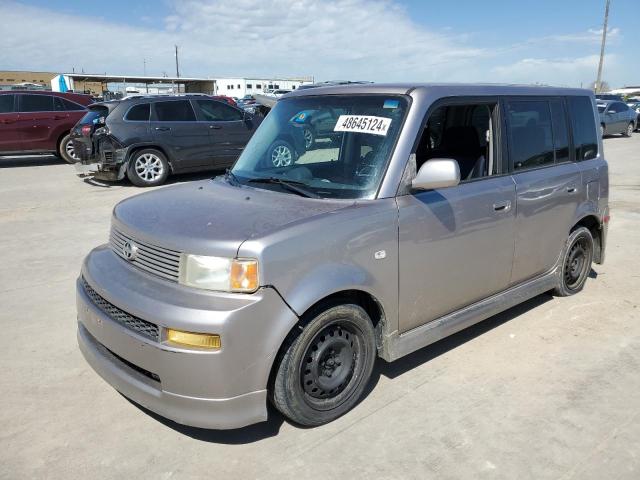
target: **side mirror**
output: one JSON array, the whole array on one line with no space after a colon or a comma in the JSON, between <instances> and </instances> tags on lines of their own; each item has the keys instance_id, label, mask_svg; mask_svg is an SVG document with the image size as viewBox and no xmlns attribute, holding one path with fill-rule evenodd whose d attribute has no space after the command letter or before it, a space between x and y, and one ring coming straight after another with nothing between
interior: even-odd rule
<instances>
[{"instance_id":1,"label":"side mirror","mask_svg":"<svg viewBox=\"0 0 640 480\"><path fill-rule=\"evenodd\" d=\"M458 162L456 160L447 158L435 158L429 160L422 165L416 175L411 184L413 189L420 190L426 190L451 187L458 185L461 179Z\"/></svg>"}]
</instances>

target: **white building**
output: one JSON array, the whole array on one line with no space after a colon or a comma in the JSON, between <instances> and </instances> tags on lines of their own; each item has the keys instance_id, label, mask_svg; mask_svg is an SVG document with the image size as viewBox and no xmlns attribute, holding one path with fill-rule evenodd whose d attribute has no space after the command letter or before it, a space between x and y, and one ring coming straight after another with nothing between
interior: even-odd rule
<instances>
[{"instance_id":1,"label":"white building","mask_svg":"<svg viewBox=\"0 0 640 480\"><path fill-rule=\"evenodd\" d=\"M246 95L261 94L274 90L282 89L289 90L294 90L301 85L314 82L312 77L284 78L269 78L263 77L261 78L215 78L215 94L241 98Z\"/></svg>"}]
</instances>

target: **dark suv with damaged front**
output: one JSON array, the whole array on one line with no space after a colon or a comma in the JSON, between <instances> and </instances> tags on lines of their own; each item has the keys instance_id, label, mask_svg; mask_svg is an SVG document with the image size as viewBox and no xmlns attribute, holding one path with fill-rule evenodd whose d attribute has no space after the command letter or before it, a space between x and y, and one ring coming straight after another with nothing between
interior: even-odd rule
<instances>
[{"instance_id":1,"label":"dark suv with damaged front","mask_svg":"<svg viewBox=\"0 0 640 480\"><path fill-rule=\"evenodd\" d=\"M126 177L137 186L155 186L163 183L170 173L190 172L228 167L237 159L259 124L261 119L228 104L205 95L183 95L179 96L145 96L94 104L73 129L72 134L75 153L79 160L77 169L83 174L101 180L116 181Z\"/></svg>"}]
</instances>

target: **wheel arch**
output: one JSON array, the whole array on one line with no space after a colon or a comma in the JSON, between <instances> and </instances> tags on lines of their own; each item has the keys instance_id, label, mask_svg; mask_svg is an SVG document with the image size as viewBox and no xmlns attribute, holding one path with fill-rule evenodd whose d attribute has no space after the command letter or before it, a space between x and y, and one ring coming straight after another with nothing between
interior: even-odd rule
<instances>
[{"instance_id":1,"label":"wheel arch","mask_svg":"<svg viewBox=\"0 0 640 480\"><path fill-rule=\"evenodd\" d=\"M593 237L594 247L594 261L597 263L601 263L602 257L602 231L601 222L598 216L594 214L587 214L580 218L572 227L569 233L571 233L580 227L584 227L588 229Z\"/></svg>"},{"instance_id":2,"label":"wheel arch","mask_svg":"<svg viewBox=\"0 0 640 480\"><path fill-rule=\"evenodd\" d=\"M384 337L384 326L386 321L384 309L381 303L375 296L370 293L360 289L344 289L328 294L311 305L299 316L299 320L289 331L282 340L271 365L268 383L268 389L271 390L280 360L289 344L296 338L310 320L319 313L333 306L344 304L353 304L363 308L371 320L376 334L376 346L379 353Z\"/></svg>"}]
</instances>

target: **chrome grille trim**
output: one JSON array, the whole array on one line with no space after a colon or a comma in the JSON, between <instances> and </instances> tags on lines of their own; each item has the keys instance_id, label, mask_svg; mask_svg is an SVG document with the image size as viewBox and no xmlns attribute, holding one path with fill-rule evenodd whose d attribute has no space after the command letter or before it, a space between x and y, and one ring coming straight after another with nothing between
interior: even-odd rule
<instances>
[{"instance_id":1,"label":"chrome grille trim","mask_svg":"<svg viewBox=\"0 0 640 480\"><path fill-rule=\"evenodd\" d=\"M110 245L112 250L120 257L144 271L163 278L176 282L178 282L180 265L180 252L168 249L151 244L139 241L123 233L112 227L110 235ZM127 259L123 252L124 242L129 242L133 244L138 248L136 257L132 260Z\"/></svg>"},{"instance_id":2,"label":"chrome grille trim","mask_svg":"<svg viewBox=\"0 0 640 480\"><path fill-rule=\"evenodd\" d=\"M105 314L114 321L127 328L145 337L157 342L159 341L159 328L157 325L129 314L112 304L98 294L86 281L83 276L81 280L84 291L94 304Z\"/></svg>"}]
</instances>

